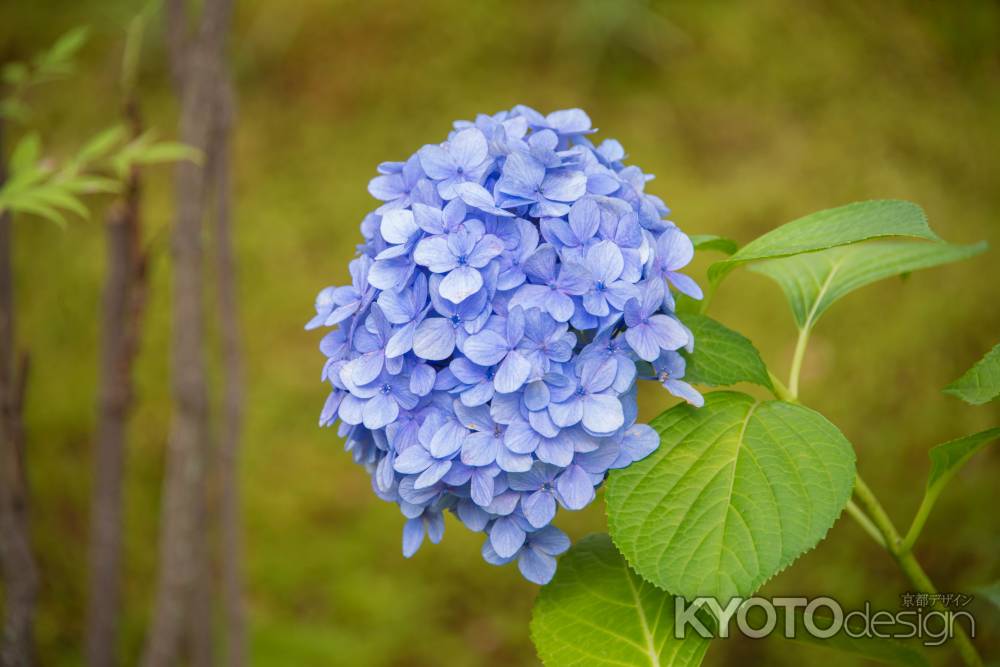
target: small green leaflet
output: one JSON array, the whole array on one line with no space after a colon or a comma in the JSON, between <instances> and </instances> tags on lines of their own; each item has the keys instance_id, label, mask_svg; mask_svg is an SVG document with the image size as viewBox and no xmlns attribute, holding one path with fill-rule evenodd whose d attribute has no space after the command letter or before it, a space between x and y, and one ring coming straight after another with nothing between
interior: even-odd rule
<instances>
[{"instance_id":1,"label":"small green leaflet","mask_svg":"<svg viewBox=\"0 0 1000 667\"><path fill-rule=\"evenodd\" d=\"M709 269L709 280L716 284L731 270L739 264L817 251L879 237L908 236L933 240L940 240L929 227L926 217L920 207L913 203L896 200L874 200L854 203L814 213L785 224L753 240L729 258L715 263Z\"/></svg>"},{"instance_id":2,"label":"small green leaflet","mask_svg":"<svg viewBox=\"0 0 1000 667\"><path fill-rule=\"evenodd\" d=\"M88 37L89 29L83 26L72 29L60 37L49 50L38 55L35 59L35 66L43 72L49 69L63 68L69 65L69 61L83 45Z\"/></svg>"},{"instance_id":3,"label":"small green leaflet","mask_svg":"<svg viewBox=\"0 0 1000 667\"><path fill-rule=\"evenodd\" d=\"M958 470L962 466L976 453L991 441L1000 438L1000 428L994 428L954 440L936 446L930 450L931 468L927 484L927 491L928 495L937 490L936 495Z\"/></svg>"},{"instance_id":4,"label":"small green leaflet","mask_svg":"<svg viewBox=\"0 0 1000 667\"><path fill-rule=\"evenodd\" d=\"M709 234L693 235L689 236L696 251L704 251L711 250L720 252L730 256L739 250L739 246L734 240L716 235Z\"/></svg>"},{"instance_id":5,"label":"small green leaflet","mask_svg":"<svg viewBox=\"0 0 1000 667\"><path fill-rule=\"evenodd\" d=\"M929 515L938 498L949 481L972 456L988 443L1000 437L1000 428L994 428L944 443L935 447L930 450L931 467L924 496L912 523L903 542L905 548L911 548L918 538Z\"/></svg>"},{"instance_id":6,"label":"small green leaflet","mask_svg":"<svg viewBox=\"0 0 1000 667\"><path fill-rule=\"evenodd\" d=\"M8 171L13 174L19 174L35 168L41 156L41 141L38 132L29 132L19 141L10 157L8 167Z\"/></svg>"},{"instance_id":7,"label":"small green leaflet","mask_svg":"<svg viewBox=\"0 0 1000 667\"><path fill-rule=\"evenodd\" d=\"M955 396L970 404L979 405L990 401L1000 395L1000 344L998 344L960 378L946 387L943 391L948 394Z\"/></svg>"},{"instance_id":8,"label":"small green leaflet","mask_svg":"<svg viewBox=\"0 0 1000 667\"><path fill-rule=\"evenodd\" d=\"M674 597L643 580L631 570L606 534L594 534L583 539L561 558L554 580L543 587L535 603L531 623L531 634L540 658L546 667L634 666L639 667L695 667L701 663L710 641L693 632L683 639L674 638Z\"/></svg>"},{"instance_id":9,"label":"small green leaflet","mask_svg":"<svg viewBox=\"0 0 1000 667\"><path fill-rule=\"evenodd\" d=\"M698 314L687 314L682 317L682 321L693 332L696 347L693 353L682 352L687 363L684 381L711 386L723 386L746 382L754 383L769 389L772 387L766 366L750 340L709 317Z\"/></svg>"},{"instance_id":10,"label":"small green leaflet","mask_svg":"<svg viewBox=\"0 0 1000 667\"><path fill-rule=\"evenodd\" d=\"M969 258L985 251L988 244L960 245L897 241L893 242L877 242L833 248L828 250L766 261L750 266L750 270L770 277L781 287L791 305L797 326L804 330L810 330L829 307L840 298L857 289L882 279Z\"/></svg>"},{"instance_id":11,"label":"small green leaflet","mask_svg":"<svg viewBox=\"0 0 1000 667\"><path fill-rule=\"evenodd\" d=\"M713 596L725 602L735 596L748 596L823 538L851 496L855 475L855 456L850 444L835 426L818 413L803 406L780 401L759 402L747 395L733 392L711 392L700 410L683 404L664 412L650 424L661 434L661 447L650 456L609 475L606 498L611 536L630 564L641 576L665 590L684 597Z\"/></svg>"},{"instance_id":12,"label":"small green leaflet","mask_svg":"<svg viewBox=\"0 0 1000 667\"><path fill-rule=\"evenodd\" d=\"M127 139L128 131L124 125L114 125L98 133L84 145L74 158L74 164L85 165L104 157L117 148Z\"/></svg>"}]
</instances>

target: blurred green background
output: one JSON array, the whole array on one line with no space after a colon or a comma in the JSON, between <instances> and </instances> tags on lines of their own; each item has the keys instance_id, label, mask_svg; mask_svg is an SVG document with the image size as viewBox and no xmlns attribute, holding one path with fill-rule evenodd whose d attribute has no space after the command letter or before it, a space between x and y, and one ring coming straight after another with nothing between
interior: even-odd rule
<instances>
[{"instance_id":1,"label":"blurred green background","mask_svg":"<svg viewBox=\"0 0 1000 667\"><path fill-rule=\"evenodd\" d=\"M856 200L894 196L924 205L934 229L950 242L990 241L993 250L968 262L869 287L837 305L815 332L803 373L803 399L837 423L859 451L859 468L900 525L907 523L923 489L929 446L998 423L996 407L973 408L938 392L1000 339L1000 6L992 2L707 2L647 5L636 2L278 1L240 1L230 48L240 96L235 163L237 246L248 374L245 450L241 472L245 501L248 596L254 665L471 666L537 664L526 627L536 589L511 568L492 568L479 558L480 539L449 519L445 541L406 561L400 556L401 515L372 495L367 476L351 463L335 433L315 427L324 398L317 333L303 332L316 291L330 283L344 284L362 216L375 205L365 189L378 161L404 158L424 143L442 141L452 121L525 103L544 111L575 106L587 109L602 134L620 139L633 162L658 176L648 189L666 199L678 224L690 233L719 233L744 241L801 214ZM95 406L97 327L104 248L99 215L63 230L27 217L16 220L16 263L21 342L34 356L27 410L34 541L44 574L38 636L44 666L81 663L90 472ZM168 390L170 171L150 169L145 207L147 240L155 249L152 295L138 364L139 404L132 424L127 483L126 589L123 656L131 665L141 649L153 588L162 465L170 408ZM33 95L34 124L45 133L51 154L64 154L117 115L117 77L124 27L139 7L123 0L35 0L0 4L0 57L25 58L77 24L93 28L76 77ZM966 592L1000 577L1000 537L996 507L1000 452L993 448L961 472L930 519L917 555L944 592ZM767 585L765 594L832 594L849 606L868 600L894 610L906 585L891 561L845 518L819 547ZM785 374L794 341L793 322L779 292L765 278L740 271L718 294L711 313L752 337L777 374ZM705 664L863 664L813 648L792 648L780 640L733 640L713 646ZM174 137L175 107L165 72L159 24L147 36L141 75L146 122ZM982 600L973 602L982 650L1000 658L1000 617ZM606 528L601 501L556 521L575 537ZM653 387L640 397L644 416L651 417L674 401Z\"/></svg>"}]
</instances>

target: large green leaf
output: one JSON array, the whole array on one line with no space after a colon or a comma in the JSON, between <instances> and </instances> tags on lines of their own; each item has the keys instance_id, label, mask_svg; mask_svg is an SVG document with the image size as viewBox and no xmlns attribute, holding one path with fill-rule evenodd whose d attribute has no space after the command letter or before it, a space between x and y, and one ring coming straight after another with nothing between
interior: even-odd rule
<instances>
[{"instance_id":1,"label":"large green leaf","mask_svg":"<svg viewBox=\"0 0 1000 667\"><path fill-rule=\"evenodd\" d=\"M817 251L879 237L904 236L938 240L937 236L929 227L922 209L914 203L895 200L875 200L854 203L814 213L785 224L750 242L728 259L713 264L709 270L710 281L716 283L738 264Z\"/></svg>"},{"instance_id":2,"label":"large green leaf","mask_svg":"<svg viewBox=\"0 0 1000 667\"><path fill-rule=\"evenodd\" d=\"M946 387L944 392L955 396L971 404L979 405L992 400L1000 394L1000 344L998 344L960 378Z\"/></svg>"},{"instance_id":3,"label":"large green leaf","mask_svg":"<svg viewBox=\"0 0 1000 667\"><path fill-rule=\"evenodd\" d=\"M727 255L731 255L736 252L739 248L738 244L734 240L717 235L707 234L691 234L690 239L694 248L699 251L707 251L712 250L720 252Z\"/></svg>"},{"instance_id":4,"label":"large green leaf","mask_svg":"<svg viewBox=\"0 0 1000 667\"><path fill-rule=\"evenodd\" d=\"M709 317L698 314L686 314L681 320L690 328L694 336L695 348L693 353L682 352L686 359L687 365L684 379L689 382L715 386L733 385L742 382L751 382L771 389L771 384L766 366L750 340Z\"/></svg>"},{"instance_id":5,"label":"large green leaf","mask_svg":"<svg viewBox=\"0 0 1000 667\"><path fill-rule=\"evenodd\" d=\"M857 289L881 279L964 259L984 252L988 246L985 242L972 245L955 245L943 243L904 242L877 242L834 248L828 250L765 261L751 266L750 270L767 276L776 281L784 292L792 308L799 329L810 329L836 300Z\"/></svg>"},{"instance_id":6,"label":"large green leaf","mask_svg":"<svg viewBox=\"0 0 1000 667\"><path fill-rule=\"evenodd\" d=\"M722 600L749 595L823 538L850 498L854 481L854 451L840 431L820 414L801 405L778 401L760 402L744 394L729 392L708 393L703 409L680 405L662 414L651 423L661 434L661 447L650 456L609 476L606 497L611 535L625 557L641 576L671 593L685 597L712 596Z\"/></svg>"},{"instance_id":7,"label":"large green leaf","mask_svg":"<svg viewBox=\"0 0 1000 667\"><path fill-rule=\"evenodd\" d=\"M555 578L542 589L536 601L531 622L531 634L540 658L546 667L634 666L639 667L694 667L700 664L710 642L693 631L684 639L674 638L674 598L640 578L629 568L606 534L594 534L583 539L561 558Z\"/></svg>"}]
</instances>

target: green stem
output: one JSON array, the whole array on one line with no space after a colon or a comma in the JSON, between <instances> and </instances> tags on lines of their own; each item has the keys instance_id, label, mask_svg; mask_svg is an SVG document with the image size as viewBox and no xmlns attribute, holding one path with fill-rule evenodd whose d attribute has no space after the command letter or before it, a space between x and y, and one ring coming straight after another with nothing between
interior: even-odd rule
<instances>
[{"instance_id":1,"label":"green stem","mask_svg":"<svg viewBox=\"0 0 1000 667\"><path fill-rule=\"evenodd\" d=\"M911 551L917 540L940 493L940 489L934 490L928 489L924 496L920 505L905 536L902 541L901 548L906 551Z\"/></svg>"},{"instance_id":2,"label":"green stem","mask_svg":"<svg viewBox=\"0 0 1000 667\"><path fill-rule=\"evenodd\" d=\"M797 402L797 398L769 369L768 373L772 386L772 392L777 399L793 403Z\"/></svg>"},{"instance_id":3,"label":"green stem","mask_svg":"<svg viewBox=\"0 0 1000 667\"><path fill-rule=\"evenodd\" d=\"M710 281L704 291L698 312L701 314L705 314L714 295L717 286L716 282Z\"/></svg>"},{"instance_id":4,"label":"green stem","mask_svg":"<svg viewBox=\"0 0 1000 667\"><path fill-rule=\"evenodd\" d=\"M859 502L865 507L872 523L882 535L883 540L881 545L892 555L905 575L916 589L916 593L925 593L932 596L937 595L937 590L911 551L904 547L904 543L894 525L875 495L859 475L857 475L854 492ZM983 667L983 662L962 625L954 622L954 642L964 664L970 667ZM934 609L950 616L950 612L940 601L935 601L932 605Z\"/></svg>"},{"instance_id":5,"label":"green stem","mask_svg":"<svg viewBox=\"0 0 1000 667\"><path fill-rule=\"evenodd\" d=\"M887 548L882 534L868 516L855 504L853 500L849 500L846 506L847 512L874 541L884 548Z\"/></svg>"},{"instance_id":6,"label":"green stem","mask_svg":"<svg viewBox=\"0 0 1000 667\"><path fill-rule=\"evenodd\" d=\"M789 390L793 396L797 396L799 388L799 378L805 351L807 347L810 333L809 327L804 327L799 330L799 334L793 356L792 361L788 384Z\"/></svg>"}]
</instances>

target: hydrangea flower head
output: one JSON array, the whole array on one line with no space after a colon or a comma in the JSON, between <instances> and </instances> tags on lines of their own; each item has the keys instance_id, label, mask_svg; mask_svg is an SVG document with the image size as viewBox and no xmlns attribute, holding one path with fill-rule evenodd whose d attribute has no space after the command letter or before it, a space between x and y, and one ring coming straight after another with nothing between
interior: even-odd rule
<instances>
[{"instance_id":1,"label":"hydrangea flower head","mask_svg":"<svg viewBox=\"0 0 1000 667\"><path fill-rule=\"evenodd\" d=\"M704 401L683 379L684 361L678 350L694 348L692 334L675 316L673 290L700 299L699 285L679 271L693 258L691 240L665 216L670 212L660 199L643 191L650 177L625 162L624 148L611 138L594 144L590 118L579 108L543 114L522 105L512 110L457 123L444 143L424 146L406 161L381 163L368 191L382 202L360 225L364 240L350 265L351 285L321 290L307 328L332 327L319 346L327 359L321 377L332 388L320 417L321 427L338 423L348 451L370 473L375 494L398 505L404 517L403 555L413 556L426 536L438 543L444 532L443 512L452 512L467 528L484 534L483 558L494 565L516 561L525 578L540 585L549 582L570 540L551 524L559 509L574 511L589 505L610 469L624 467L656 450L660 439L650 426L637 423L636 381L657 380L671 393L697 406Z\"/></svg>"}]
</instances>

